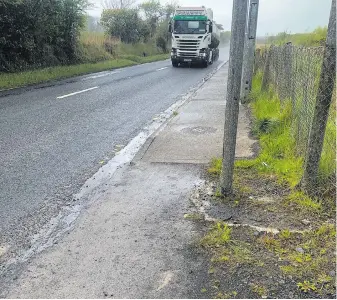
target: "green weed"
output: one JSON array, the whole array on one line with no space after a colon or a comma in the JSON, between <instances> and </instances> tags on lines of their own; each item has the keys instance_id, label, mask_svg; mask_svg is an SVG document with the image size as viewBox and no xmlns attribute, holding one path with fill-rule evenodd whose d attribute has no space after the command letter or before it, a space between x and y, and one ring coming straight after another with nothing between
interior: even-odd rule
<instances>
[{"instance_id":1,"label":"green weed","mask_svg":"<svg viewBox=\"0 0 337 300\"><path fill-rule=\"evenodd\" d=\"M219 198L223 197L222 196L220 188L217 188L215 193L215 197Z\"/></svg>"},{"instance_id":2,"label":"green weed","mask_svg":"<svg viewBox=\"0 0 337 300\"><path fill-rule=\"evenodd\" d=\"M303 159L297 156L295 151L296 143L293 137L290 129L291 101L286 101L282 104L276 95L271 92L257 92L260 87L255 87L251 105L252 110L254 117L254 128L255 134L259 136L260 140L261 151L258 157L247 165L253 165L259 172L270 174L276 174L280 180L288 182L290 186L296 186L300 181L302 174ZM254 84L261 84L259 81Z\"/></svg>"},{"instance_id":3,"label":"green weed","mask_svg":"<svg viewBox=\"0 0 337 300\"><path fill-rule=\"evenodd\" d=\"M237 168L244 169L248 169L253 168L256 164L256 160L238 160L236 161L235 162L235 167Z\"/></svg>"},{"instance_id":4,"label":"green weed","mask_svg":"<svg viewBox=\"0 0 337 300\"><path fill-rule=\"evenodd\" d=\"M248 243L236 240L232 240L221 247L217 248L211 262L218 263L226 263L230 268L234 268L241 265L246 264L257 264L256 258L254 256Z\"/></svg>"},{"instance_id":5,"label":"green weed","mask_svg":"<svg viewBox=\"0 0 337 300\"><path fill-rule=\"evenodd\" d=\"M271 251L275 250L275 248L279 248L280 246L280 242L276 239L275 235L266 233L258 239L258 242L264 245L267 249Z\"/></svg>"},{"instance_id":6,"label":"green weed","mask_svg":"<svg viewBox=\"0 0 337 300\"><path fill-rule=\"evenodd\" d=\"M201 245L202 245L206 247L217 247L225 245L230 241L232 229L226 224L222 223L219 222L213 227L201 241Z\"/></svg>"},{"instance_id":7,"label":"green weed","mask_svg":"<svg viewBox=\"0 0 337 300\"><path fill-rule=\"evenodd\" d=\"M236 297L238 293L236 291L232 291L227 293L219 292L217 293L215 297L215 299L231 299L236 298Z\"/></svg>"},{"instance_id":8,"label":"green weed","mask_svg":"<svg viewBox=\"0 0 337 300\"><path fill-rule=\"evenodd\" d=\"M335 239L336 237L336 231L334 226L329 224L324 224L315 230L306 232L302 234L290 234L283 232L269 240L264 239L264 243L265 247L277 255L282 263L280 270L286 275L292 276L298 280L303 280L298 287L302 290L306 292L310 290L315 291L315 289L309 286L320 286L320 292L324 291L327 293L331 293L333 289L331 285L332 277L327 274L332 270L335 263L335 255L334 253L336 245ZM285 251L280 251L281 249Z\"/></svg>"},{"instance_id":9,"label":"green weed","mask_svg":"<svg viewBox=\"0 0 337 300\"><path fill-rule=\"evenodd\" d=\"M282 230L279 234L279 237L282 239L286 240L290 238L291 237L291 233L288 229L284 229L286 230Z\"/></svg>"},{"instance_id":10,"label":"green weed","mask_svg":"<svg viewBox=\"0 0 337 300\"><path fill-rule=\"evenodd\" d=\"M261 285L257 284L251 284L251 290L260 297L266 297L267 295L267 289Z\"/></svg>"},{"instance_id":11,"label":"green weed","mask_svg":"<svg viewBox=\"0 0 337 300\"><path fill-rule=\"evenodd\" d=\"M257 159L247 163L246 167L254 167L263 173L278 175L279 180L287 182L292 187L298 186L303 173L303 168L304 156L310 128L308 125L312 119L312 114L314 107L308 107L308 103L315 103L314 99L308 100L303 104L304 99L300 98L295 99L295 107L292 107L291 99L280 100L276 92L276 88L270 85L268 90L261 90L263 74L260 70L253 78L252 89L250 93L250 106L252 110L254 120L253 129L253 133L260 138L261 151ZM335 180L336 138L336 105L334 102L331 107L325 134L323 149L320 162L319 173L320 184L324 184L328 179L331 186ZM310 35L315 40L319 40L326 35L326 28L318 28ZM313 71L319 74L320 66L318 62L317 66L312 67ZM317 84L318 84L319 76L317 76ZM245 163L241 163L244 168Z\"/></svg>"},{"instance_id":12,"label":"green weed","mask_svg":"<svg viewBox=\"0 0 337 300\"><path fill-rule=\"evenodd\" d=\"M324 142L320 161L319 176L320 181L323 182L329 180L332 174L335 174L336 168L335 162L336 160L336 102L334 101L330 108L330 112L329 117L326 128ZM336 99L336 95L334 95L333 99ZM332 178L334 182L336 178Z\"/></svg>"},{"instance_id":13,"label":"green weed","mask_svg":"<svg viewBox=\"0 0 337 300\"><path fill-rule=\"evenodd\" d=\"M231 260L235 261L237 264L248 263L252 262L253 260L252 254L248 244L244 243L238 243L237 241L237 243L231 246Z\"/></svg>"},{"instance_id":14,"label":"green weed","mask_svg":"<svg viewBox=\"0 0 337 300\"><path fill-rule=\"evenodd\" d=\"M318 289L317 288L314 283L312 283L309 281L302 281L304 282L300 282L296 285L300 288L300 290L306 293L310 291L314 291Z\"/></svg>"},{"instance_id":15,"label":"green weed","mask_svg":"<svg viewBox=\"0 0 337 300\"><path fill-rule=\"evenodd\" d=\"M310 198L309 196L304 193L300 191L292 191L289 196L288 196L286 201L294 204L298 206L297 207L303 211L311 213L317 213L321 211L322 210L322 206L321 202L315 199Z\"/></svg>"},{"instance_id":16,"label":"green weed","mask_svg":"<svg viewBox=\"0 0 337 300\"><path fill-rule=\"evenodd\" d=\"M212 175L219 176L221 172L222 166L222 159L220 158L212 158L210 168L208 169L208 173Z\"/></svg>"}]
</instances>

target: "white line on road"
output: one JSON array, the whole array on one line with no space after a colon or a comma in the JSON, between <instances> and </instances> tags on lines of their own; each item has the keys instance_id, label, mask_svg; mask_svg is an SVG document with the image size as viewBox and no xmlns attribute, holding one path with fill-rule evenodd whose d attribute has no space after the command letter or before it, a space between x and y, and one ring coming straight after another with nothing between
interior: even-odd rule
<instances>
[{"instance_id":1,"label":"white line on road","mask_svg":"<svg viewBox=\"0 0 337 300\"><path fill-rule=\"evenodd\" d=\"M162 67L164 68L160 68L155 71L159 71L169 68L167 67Z\"/></svg>"},{"instance_id":2,"label":"white line on road","mask_svg":"<svg viewBox=\"0 0 337 300\"><path fill-rule=\"evenodd\" d=\"M107 73L94 75L86 77L82 79L84 81L85 80L98 78L107 76L115 74L120 73L120 71L112 71L114 72L109 72Z\"/></svg>"},{"instance_id":3,"label":"white line on road","mask_svg":"<svg viewBox=\"0 0 337 300\"><path fill-rule=\"evenodd\" d=\"M87 89L79 91L65 95L57 97L57 99L61 99L71 96L82 93L92 90L96 89L99 87L97 86L95 87L94 87Z\"/></svg>"}]
</instances>

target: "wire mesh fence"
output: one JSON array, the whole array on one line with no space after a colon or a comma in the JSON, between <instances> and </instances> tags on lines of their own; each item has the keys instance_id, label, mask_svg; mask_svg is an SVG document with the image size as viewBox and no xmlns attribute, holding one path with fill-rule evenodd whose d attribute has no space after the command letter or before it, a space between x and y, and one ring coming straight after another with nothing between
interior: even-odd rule
<instances>
[{"instance_id":1,"label":"wire mesh fence","mask_svg":"<svg viewBox=\"0 0 337 300\"><path fill-rule=\"evenodd\" d=\"M284 108L291 103L291 133L296 144L296 153L305 159L308 146L308 142L313 120L324 54L324 47L302 47L286 44L281 46L269 46L271 48L257 49L255 57L254 73L262 72L262 90L269 91L270 89L277 95L280 100L281 104ZM324 138L323 150L319 164L320 172L320 177L329 178L335 178L336 148L336 104L333 100L329 112L328 121L325 127L322 131ZM334 100L336 96L336 85L334 86Z\"/></svg>"}]
</instances>

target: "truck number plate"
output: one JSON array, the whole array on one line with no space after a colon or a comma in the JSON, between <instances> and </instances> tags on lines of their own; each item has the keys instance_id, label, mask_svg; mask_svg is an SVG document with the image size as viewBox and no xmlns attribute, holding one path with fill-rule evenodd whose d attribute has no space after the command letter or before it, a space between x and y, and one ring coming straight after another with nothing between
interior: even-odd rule
<instances>
[{"instance_id":1,"label":"truck number plate","mask_svg":"<svg viewBox=\"0 0 337 300\"><path fill-rule=\"evenodd\" d=\"M193 60L191 59L184 59L184 62L191 62Z\"/></svg>"}]
</instances>

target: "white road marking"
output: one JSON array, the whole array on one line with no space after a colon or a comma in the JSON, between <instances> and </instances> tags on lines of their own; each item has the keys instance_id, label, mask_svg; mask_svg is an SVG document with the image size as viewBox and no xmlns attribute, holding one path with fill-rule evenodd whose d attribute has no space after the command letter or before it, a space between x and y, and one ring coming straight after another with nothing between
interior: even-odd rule
<instances>
[{"instance_id":1,"label":"white road marking","mask_svg":"<svg viewBox=\"0 0 337 300\"><path fill-rule=\"evenodd\" d=\"M162 67L164 68L160 68L155 71L159 71L169 68L167 67Z\"/></svg>"},{"instance_id":2,"label":"white road marking","mask_svg":"<svg viewBox=\"0 0 337 300\"><path fill-rule=\"evenodd\" d=\"M109 72L102 74L94 75L86 77L83 80L82 78L83 82L85 80L98 78L108 76L108 75L112 75L121 72L119 71L112 71L114 72Z\"/></svg>"},{"instance_id":3,"label":"white road marking","mask_svg":"<svg viewBox=\"0 0 337 300\"><path fill-rule=\"evenodd\" d=\"M95 87L94 87L87 89L79 91L65 95L57 97L57 99L61 99L71 96L82 93L92 90L96 89L99 87L97 86Z\"/></svg>"}]
</instances>

